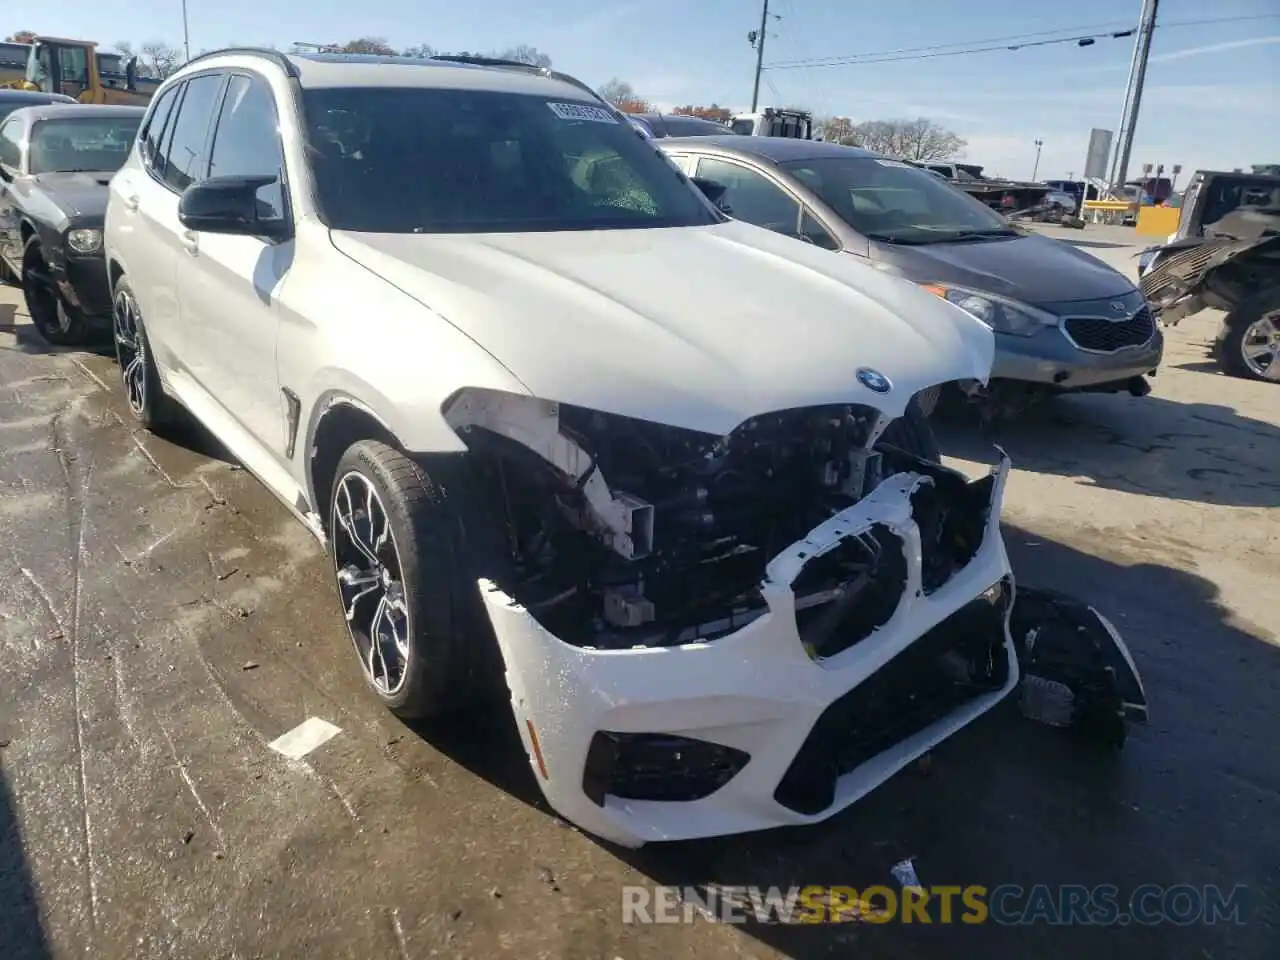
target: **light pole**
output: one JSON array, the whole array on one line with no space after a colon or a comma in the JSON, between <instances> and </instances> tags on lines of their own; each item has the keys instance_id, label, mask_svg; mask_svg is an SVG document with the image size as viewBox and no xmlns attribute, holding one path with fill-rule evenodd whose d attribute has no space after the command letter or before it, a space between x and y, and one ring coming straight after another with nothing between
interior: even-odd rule
<instances>
[{"instance_id":1,"label":"light pole","mask_svg":"<svg viewBox=\"0 0 1280 960\"><path fill-rule=\"evenodd\" d=\"M757 109L759 89L763 65L763 57L768 18L768 0L763 1L761 23L758 35L752 38L756 46L757 56L751 105L750 112L754 113Z\"/></svg>"},{"instance_id":2,"label":"light pole","mask_svg":"<svg viewBox=\"0 0 1280 960\"><path fill-rule=\"evenodd\" d=\"M1124 189L1144 86L1153 32L1155 28L1159 0L1143 0L1140 17L1140 24L1135 44L1115 155L1108 179L1108 188L1113 194Z\"/></svg>"},{"instance_id":3,"label":"light pole","mask_svg":"<svg viewBox=\"0 0 1280 960\"><path fill-rule=\"evenodd\" d=\"M182 0L182 11L185 60L190 61L189 29L188 24L187 0Z\"/></svg>"},{"instance_id":4,"label":"light pole","mask_svg":"<svg viewBox=\"0 0 1280 960\"><path fill-rule=\"evenodd\" d=\"M1038 138L1033 141L1036 148L1036 157L1031 180L1035 182L1038 171L1038 168L1041 156L1041 152L1044 141Z\"/></svg>"}]
</instances>

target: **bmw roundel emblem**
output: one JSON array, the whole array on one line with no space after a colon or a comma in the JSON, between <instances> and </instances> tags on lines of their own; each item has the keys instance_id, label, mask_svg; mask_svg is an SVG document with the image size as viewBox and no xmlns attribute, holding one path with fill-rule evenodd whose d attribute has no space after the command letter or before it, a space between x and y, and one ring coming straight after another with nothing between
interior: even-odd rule
<instances>
[{"instance_id":1,"label":"bmw roundel emblem","mask_svg":"<svg viewBox=\"0 0 1280 960\"><path fill-rule=\"evenodd\" d=\"M874 392L882 394L890 392L891 384L889 379L878 371L864 366L856 371L857 381Z\"/></svg>"}]
</instances>

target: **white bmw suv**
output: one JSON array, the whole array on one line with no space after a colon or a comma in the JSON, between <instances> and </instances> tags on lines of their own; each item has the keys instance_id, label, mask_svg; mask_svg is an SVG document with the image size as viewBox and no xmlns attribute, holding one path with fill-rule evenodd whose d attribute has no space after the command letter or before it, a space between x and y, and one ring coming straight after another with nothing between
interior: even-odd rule
<instances>
[{"instance_id":1,"label":"white bmw suv","mask_svg":"<svg viewBox=\"0 0 1280 960\"><path fill-rule=\"evenodd\" d=\"M994 350L989 328L917 286L754 225L732 221L613 109L572 78L516 64L227 50L194 59L166 81L153 99L130 160L112 180L105 232L118 358L130 409L149 428L183 406L326 543L355 655L373 693L401 717L453 711L505 690L535 773L552 806L585 829L620 843L722 834L825 818L997 703L1020 679L1009 622L1013 588L997 516L1007 462L976 483L944 467L912 396L943 381L987 378Z\"/></svg>"}]
</instances>

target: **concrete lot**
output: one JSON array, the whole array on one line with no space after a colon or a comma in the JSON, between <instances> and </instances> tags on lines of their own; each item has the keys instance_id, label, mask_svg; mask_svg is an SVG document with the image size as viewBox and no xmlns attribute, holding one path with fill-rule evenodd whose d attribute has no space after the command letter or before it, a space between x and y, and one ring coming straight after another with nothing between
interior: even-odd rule
<instances>
[{"instance_id":1,"label":"concrete lot","mask_svg":"<svg viewBox=\"0 0 1280 960\"><path fill-rule=\"evenodd\" d=\"M1078 397L1054 403L1002 431L1016 468L1008 489L1006 537L1020 578L1088 597L1125 633L1145 678L1154 717L1117 756L1100 756L1000 709L842 815L816 828L628 852L606 848L560 822L542 805L507 714L448 729L404 728L365 695L332 595L325 558L308 533L194 427L167 441L131 430L110 359L42 348L12 287L2 289L0 307L0 957L186 958L223 957L481 958L862 957L1078 957L1100 955L1222 960L1276 955L1280 870L1280 754L1275 745L1280 645L1280 391L1220 376L1205 356L1213 318L1193 318L1174 331L1151 397ZM1125 895L1138 884L1246 885L1240 925L1089 928L849 924L821 927L622 924L622 884L895 884L889 868L910 855L923 884L1116 884ZM313 715L342 731L303 760L285 760L266 745ZM1131 231L1049 231L1131 270ZM942 437L946 454L977 470L990 448L960 426Z\"/></svg>"}]
</instances>

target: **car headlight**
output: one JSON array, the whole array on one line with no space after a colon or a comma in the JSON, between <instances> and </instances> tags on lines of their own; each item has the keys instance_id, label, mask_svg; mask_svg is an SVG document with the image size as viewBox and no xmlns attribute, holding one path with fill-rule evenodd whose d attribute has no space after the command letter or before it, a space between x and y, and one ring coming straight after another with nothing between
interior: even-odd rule
<instances>
[{"instance_id":1,"label":"car headlight","mask_svg":"<svg viewBox=\"0 0 1280 960\"><path fill-rule=\"evenodd\" d=\"M102 231L98 229L86 228L77 228L69 231L66 236L66 245L74 254L85 255L97 253L102 248Z\"/></svg>"},{"instance_id":2,"label":"car headlight","mask_svg":"<svg viewBox=\"0 0 1280 960\"><path fill-rule=\"evenodd\" d=\"M1042 328L1058 325L1058 318L1052 314L1034 307L988 293L948 284L924 284L923 288L960 307L998 333L1020 336L1032 336Z\"/></svg>"}]
</instances>

